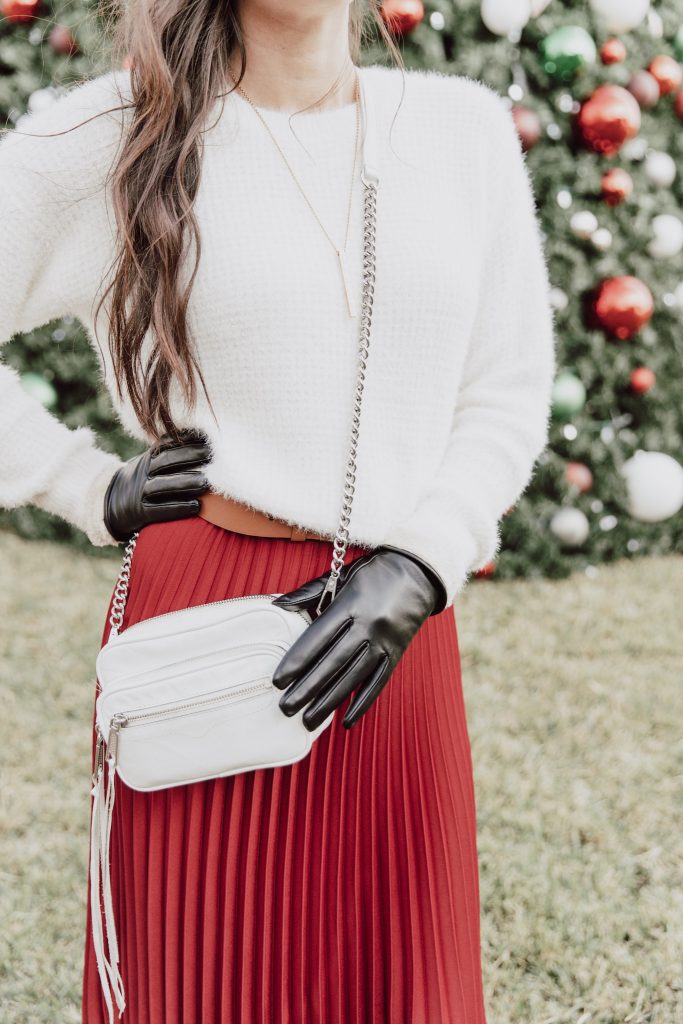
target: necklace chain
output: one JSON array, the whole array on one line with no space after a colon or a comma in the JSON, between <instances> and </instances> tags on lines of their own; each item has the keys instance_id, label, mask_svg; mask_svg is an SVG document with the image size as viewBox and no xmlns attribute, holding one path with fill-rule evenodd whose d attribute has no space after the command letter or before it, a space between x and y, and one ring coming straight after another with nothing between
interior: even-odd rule
<instances>
[{"instance_id":1,"label":"necklace chain","mask_svg":"<svg viewBox=\"0 0 683 1024\"><path fill-rule=\"evenodd\" d=\"M252 108L271 138L296 185L320 227L330 243L338 258L350 317L356 317L353 307L344 262L348 240L354 187L358 157L358 145L360 130L360 110L358 76L356 71L354 94L356 113L356 121L353 163L346 220L346 228L343 248L338 247L325 227L266 120L259 109L244 91L231 74L235 87Z\"/></svg>"}]
</instances>

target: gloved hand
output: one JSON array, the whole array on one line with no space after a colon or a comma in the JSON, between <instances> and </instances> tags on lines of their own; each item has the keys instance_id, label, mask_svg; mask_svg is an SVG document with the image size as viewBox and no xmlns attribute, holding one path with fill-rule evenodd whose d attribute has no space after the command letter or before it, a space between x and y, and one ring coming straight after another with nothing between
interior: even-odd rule
<instances>
[{"instance_id":1,"label":"gloved hand","mask_svg":"<svg viewBox=\"0 0 683 1024\"><path fill-rule=\"evenodd\" d=\"M341 568L335 597L292 645L275 670L272 683L280 689L291 688L280 700L280 707L289 717L308 705L302 717L305 726L312 731L359 686L359 691L341 721L345 728L351 728L369 708L387 683L399 659L424 621L446 605L446 591L443 582L433 568L409 552L385 544ZM275 600L273 604L292 609L304 609L311 613L317 605L330 574L330 570Z\"/></svg>"},{"instance_id":2,"label":"gloved hand","mask_svg":"<svg viewBox=\"0 0 683 1024\"><path fill-rule=\"evenodd\" d=\"M127 542L133 534L147 524L191 517L199 513L200 505L198 496L209 489L208 481L198 467L212 459L206 436L198 430L185 430L180 432L180 441L174 441L167 433L145 452L132 458L117 470L109 484L104 499L104 523L110 534L118 540Z\"/></svg>"}]
</instances>

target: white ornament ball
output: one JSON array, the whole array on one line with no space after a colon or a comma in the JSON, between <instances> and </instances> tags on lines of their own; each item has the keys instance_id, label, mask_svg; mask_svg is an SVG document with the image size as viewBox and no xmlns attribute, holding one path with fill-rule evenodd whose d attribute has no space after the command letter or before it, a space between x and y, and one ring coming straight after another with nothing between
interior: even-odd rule
<instances>
[{"instance_id":1,"label":"white ornament ball","mask_svg":"<svg viewBox=\"0 0 683 1024\"><path fill-rule=\"evenodd\" d=\"M614 33L620 33L629 31L637 27L647 17L649 6L649 0L590 0L590 4L597 17L600 18L607 30Z\"/></svg>"},{"instance_id":2,"label":"white ornament ball","mask_svg":"<svg viewBox=\"0 0 683 1024\"><path fill-rule=\"evenodd\" d=\"M522 30L529 20L531 12L529 0L482 0L481 7L481 18L488 29L496 35L505 36L513 32L518 32Z\"/></svg>"},{"instance_id":3,"label":"white ornament ball","mask_svg":"<svg viewBox=\"0 0 683 1024\"><path fill-rule=\"evenodd\" d=\"M683 507L683 466L672 457L662 452L639 451L623 465L621 472L626 481L628 497L628 512L637 521L654 523L663 521L678 513Z\"/></svg>"},{"instance_id":4,"label":"white ornament ball","mask_svg":"<svg viewBox=\"0 0 683 1024\"><path fill-rule=\"evenodd\" d=\"M640 136L636 137L628 141L621 147L620 154L625 159L633 161L640 161L644 159L648 151L648 143L646 139Z\"/></svg>"},{"instance_id":5,"label":"white ornament ball","mask_svg":"<svg viewBox=\"0 0 683 1024\"><path fill-rule=\"evenodd\" d=\"M549 299L553 308L559 311L563 311L567 308L569 300L566 292L562 289L556 286L550 288Z\"/></svg>"},{"instance_id":6,"label":"white ornament ball","mask_svg":"<svg viewBox=\"0 0 683 1024\"><path fill-rule=\"evenodd\" d=\"M565 507L556 512L549 523L551 532L563 546L574 548L582 546L588 538L590 527L586 516L579 508Z\"/></svg>"},{"instance_id":7,"label":"white ornament ball","mask_svg":"<svg viewBox=\"0 0 683 1024\"><path fill-rule=\"evenodd\" d=\"M596 250L602 252L606 251L611 247L613 239L612 233L605 227L599 228L591 235L591 241Z\"/></svg>"},{"instance_id":8,"label":"white ornament ball","mask_svg":"<svg viewBox=\"0 0 683 1024\"><path fill-rule=\"evenodd\" d=\"M661 17L658 12L650 8L647 17L647 25L650 36L653 38L661 39L664 34L664 25Z\"/></svg>"},{"instance_id":9,"label":"white ornament ball","mask_svg":"<svg viewBox=\"0 0 683 1024\"><path fill-rule=\"evenodd\" d=\"M653 184L662 187L668 187L672 185L676 176L676 164L674 160L668 153L653 150L648 152L644 164L644 170L647 177Z\"/></svg>"},{"instance_id":10,"label":"white ornament ball","mask_svg":"<svg viewBox=\"0 0 683 1024\"><path fill-rule=\"evenodd\" d=\"M648 244L648 250L651 256L662 259L674 257L683 249L683 221L671 214L659 214L653 218L651 225L653 237Z\"/></svg>"},{"instance_id":11,"label":"white ornament ball","mask_svg":"<svg viewBox=\"0 0 683 1024\"><path fill-rule=\"evenodd\" d=\"M598 228L598 221L596 216L590 211L578 211L571 216L570 221L570 229L575 236L581 239L589 239Z\"/></svg>"}]
</instances>

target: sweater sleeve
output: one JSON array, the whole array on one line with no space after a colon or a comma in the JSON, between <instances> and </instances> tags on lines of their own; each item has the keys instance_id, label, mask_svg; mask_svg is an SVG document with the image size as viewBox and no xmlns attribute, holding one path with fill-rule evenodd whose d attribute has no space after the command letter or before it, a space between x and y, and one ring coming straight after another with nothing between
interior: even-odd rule
<instances>
[{"instance_id":1,"label":"sweater sleeve","mask_svg":"<svg viewBox=\"0 0 683 1024\"><path fill-rule=\"evenodd\" d=\"M67 131L98 111L117 105L112 74L77 85L44 111L27 114L0 142L0 346L18 333L25 333L62 316L87 308L92 280L92 252L79 243L88 238L88 219L98 198L97 176L116 138L112 121L97 117L88 125ZM17 371L0 361L0 504L7 509L32 504L57 515L84 531L95 546L117 543L104 526L103 498L106 487L122 460L100 448L90 427L68 428L22 387Z\"/></svg>"},{"instance_id":2,"label":"sweater sleeve","mask_svg":"<svg viewBox=\"0 0 683 1024\"><path fill-rule=\"evenodd\" d=\"M549 280L530 176L512 117L498 95L487 89L488 108L481 128L487 131L489 182L486 192L487 228L477 307L448 440L437 474L408 517L397 523L385 538L388 543L419 555L437 571L444 584L449 607L471 573L485 566L500 548L499 520L518 500L531 479L536 460L547 443L552 385L555 370L554 323L549 297Z\"/></svg>"}]
</instances>

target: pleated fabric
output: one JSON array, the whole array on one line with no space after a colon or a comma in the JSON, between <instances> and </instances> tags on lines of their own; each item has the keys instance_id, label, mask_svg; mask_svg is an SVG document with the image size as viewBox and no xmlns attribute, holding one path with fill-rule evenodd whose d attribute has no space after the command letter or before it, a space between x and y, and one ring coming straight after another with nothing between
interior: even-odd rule
<instances>
[{"instance_id":1,"label":"pleated fabric","mask_svg":"<svg viewBox=\"0 0 683 1024\"><path fill-rule=\"evenodd\" d=\"M302 762L150 793L137 792L117 778L111 841L111 881L127 1005L121 1021L133 1024L486 1024L482 993L475 802L454 609L427 619L400 661L381 695L352 730L340 724L350 696ZM123 627L156 614L234 596L288 591L327 570L332 556L332 542L250 537L219 528L199 517L144 527L136 544ZM84 1024L105 1024L106 1020L87 910L81 1014ZM347 561L366 552L359 546L348 548ZM108 613L101 643L109 634Z\"/></svg>"}]
</instances>

